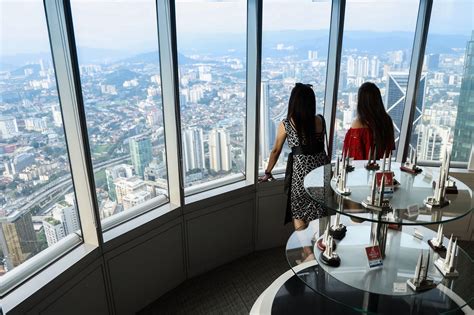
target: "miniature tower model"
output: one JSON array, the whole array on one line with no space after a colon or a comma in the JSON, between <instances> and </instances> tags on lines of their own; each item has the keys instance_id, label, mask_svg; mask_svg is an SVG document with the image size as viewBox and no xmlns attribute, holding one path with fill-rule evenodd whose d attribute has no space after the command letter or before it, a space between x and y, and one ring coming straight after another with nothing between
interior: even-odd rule
<instances>
[{"instance_id":1,"label":"miniature tower model","mask_svg":"<svg viewBox=\"0 0 474 315\"><path fill-rule=\"evenodd\" d=\"M328 236L328 247L327 245L325 249L320 255L320 259L323 263L328 265L330 266L337 267L339 266L341 261L339 256L333 251L333 241L332 236Z\"/></svg>"},{"instance_id":2,"label":"miniature tower model","mask_svg":"<svg viewBox=\"0 0 474 315\"><path fill-rule=\"evenodd\" d=\"M451 151L447 149L445 152L445 158L443 159L443 163L446 175L446 181L445 185L446 193L449 194L457 194L458 190L455 181L451 180L450 181L449 172L451 155Z\"/></svg>"},{"instance_id":3,"label":"miniature tower model","mask_svg":"<svg viewBox=\"0 0 474 315\"><path fill-rule=\"evenodd\" d=\"M447 250L446 249L443 244L443 236L444 238L443 231L443 225L441 224L439 224L437 233L436 237L430 240L428 240L428 243L433 250L437 252L444 252Z\"/></svg>"},{"instance_id":4,"label":"miniature tower model","mask_svg":"<svg viewBox=\"0 0 474 315\"><path fill-rule=\"evenodd\" d=\"M390 153L388 158L388 162L387 163L386 153L384 153L382 161L382 167L381 171L376 171L377 182L381 182L381 181L382 176L385 176L384 187L384 193L393 193L394 189L393 181L394 177L394 173L391 170L391 153Z\"/></svg>"},{"instance_id":5,"label":"miniature tower model","mask_svg":"<svg viewBox=\"0 0 474 315\"><path fill-rule=\"evenodd\" d=\"M375 145L374 149L370 148L369 151L368 161L365 167L368 170L378 170L379 168L379 166L376 161L377 153L377 149Z\"/></svg>"},{"instance_id":6,"label":"miniature tower model","mask_svg":"<svg viewBox=\"0 0 474 315\"><path fill-rule=\"evenodd\" d=\"M319 250L324 251L329 243L329 237L330 239L332 248L334 249L336 248L336 244L332 237L330 236L329 231L330 226L330 222L328 222L326 229L322 237L317 242L317 246Z\"/></svg>"},{"instance_id":7,"label":"miniature tower model","mask_svg":"<svg viewBox=\"0 0 474 315\"><path fill-rule=\"evenodd\" d=\"M341 195L350 195L351 192L349 188L346 187L347 177L347 172L346 168L347 164L347 159L346 159L344 154L343 153L342 160L342 166L340 170L340 174L337 179L337 192Z\"/></svg>"},{"instance_id":8,"label":"miniature tower model","mask_svg":"<svg viewBox=\"0 0 474 315\"><path fill-rule=\"evenodd\" d=\"M426 259L423 258L423 252L421 252L417 263L414 276L412 279L407 279L407 283L413 291L421 291L429 289L436 287L435 283L427 277L429 266L430 257L430 253L428 251L428 255Z\"/></svg>"},{"instance_id":9,"label":"miniature tower model","mask_svg":"<svg viewBox=\"0 0 474 315\"><path fill-rule=\"evenodd\" d=\"M345 155L346 161L347 159L346 166L346 170L347 172L351 172L355 169L354 166L351 165L350 158L350 154L348 153L350 153L349 149L348 149Z\"/></svg>"},{"instance_id":10,"label":"miniature tower model","mask_svg":"<svg viewBox=\"0 0 474 315\"><path fill-rule=\"evenodd\" d=\"M415 149L410 145L409 150L410 150L409 157L402 165L400 168L402 171L410 173L415 175L421 172L423 170L417 166L417 150Z\"/></svg>"},{"instance_id":11,"label":"miniature tower model","mask_svg":"<svg viewBox=\"0 0 474 315\"><path fill-rule=\"evenodd\" d=\"M440 171L438 180L435 187L434 196L428 197L425 201L426 206L430 208L437 207L441 208L449 204L449 200L446 199L446 167L444 161L440 168Z\"/></svg>"},{"instance_id":12,"label":"miniature tower model","mask_svg":"<svg viewBox=\"0 0 474 315\"><path fill-rule=\"evenodd\" d=\"M371 195L367 197L367 199L362 201L361 203L364 207L372 210L385 211L392 210L388 199L384 199L385 181L385 176L383 173L382 175L378 198L376 198L377 190L377 177L374 173L371 190Z\"/></svg>"},{"instance_id":13,"label":"miniature tower model","mask_svg":"<svg viewBox=\"0 0 474 315\"><path fill-rule=\"evenodd\" d=\"M385 176L383 173L380 183L380 188L378 191L379 195L376 199L377 191L377 174L374 174L374 177L372 179L372 188L370 194L366 200L362 200L361 205L368 209L382 211L386 211L391 210L391 208L389 200L384 198L385 182Z\"/></svg>"},{"instance_id":14,"label":"miniature tower model","mask_svg":"<svg viewBox=\"0 0 474 315\"><path fill-rule=\"evenodd\" d=\"M439 258L435 261L435 265L438 269L443 275L443 276L447 278L452 277L457 277L459 274L457 270L455 270L454 265L454 258L456 253L457 245L457 238L454 243L452 242L453 238L452 234L446 251L446 255L445 259L441 258Z\"/></svg>"},{"instance_id":15,"label":"miniature tower model","mask_svg":"<svg viewBox=\"0 0 474 315\"><path fill-rule=\"evenodd\" d=\"M337 179L340 174L340 159L339 154L336 158L335 169L333 176L333 179L334 177L337 181Z\"/></svg>"}]
</instances>

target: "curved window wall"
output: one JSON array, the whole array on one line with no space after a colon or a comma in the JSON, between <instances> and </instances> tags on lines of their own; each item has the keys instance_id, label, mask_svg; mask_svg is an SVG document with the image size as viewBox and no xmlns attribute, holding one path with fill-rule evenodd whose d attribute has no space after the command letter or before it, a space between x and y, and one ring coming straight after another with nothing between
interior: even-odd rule
<instances>
[{"instance_id":1,"label":"curved window wall","mask_svg":"<svg viewBox=\"0 0 474 315\"><path fill-rule=\"evenodd\" d=\"M42 1L19 2L12 1L1 4L1 19L2 37L0 71L0 257L0 282L7 286L9 282L4 278L11 272L16 273L17 267L21 267L33 257L43 251L51 252L67 239L75 238L80 239L81 229L69 164L68 147L66 143L62 113L62 107L59 101L54 68L51 56L47 27L45 19ZM3 284L0 288L0 295L3 290Z\"/></svg>"},{"instance_id":2,"label":"curved window wall","mask_svg":"<svg viewBox=\"0 0 474 315\"><path fill-rule=\"evenodd\" d=\"M129 1L99 1L73 0L72 10L82 89L91 157L93 163L96 194L100 217L103 221L103 228L107 228L133 212L150 209L167 200L168 191L160 75L155 2L151 0Z\"/></svg>"},{"instance_id":3,"label":"curved window wall","mask_svg":"<svg viewBox=\"0 0 474 315\"><path fill-rule=\"evenodd\" d=\"M251 164L264 168L274 132L270 126L285 116L288 95L296 81L313 84L319 111L329 117L335 108L335 122L327 121L329 128L335 128L335 151L340 150L344 135L354 117L357 87L365 80L375 81L382 90L387 108L396 125L404 110L405 97L415 99L413 133L399 138L403 148L408 141L418 147L435 139L435 145L453 144L453 161L467 162L474 129L472 85L474 48L471 1L446 1L433 3L424 67L420 74L408 70L413 55L422 58L420 45L413 45L413 39L429 29L416 25L419 6L427 14L432 3L428 0L378 1L263 1L263 15L260 1L95 1L77 0L69 1L5 1L1 2L0 125L0 280L0 296L83 241L90 249L103 246L102 233L95 227L110 228L118 236L130 227L116 225L144 211L158 209L157 215L182 206L184 196L246 179L245 185L254 185L255 174L244 174ZM432 126L449 132L442 136L421 140ZM421 80L420 88L416 92L406 88L406 80ZM436 147L423 160L439 161L440 148ZM335 87L338 52L341 51L339 87ZM336 102L324 91L339 88ZM266 144L254 158L248 148L259 148ZM247 99L258 90L262 91L260 99ZM256 125L255 113L260 113L261 126ZM240 187L240 183L221 190L226 191ZM160 62L167 80L161 80ZM254 137L256 129L262 130L259 138ZM174 143L166 151L165 143ZM176 184L168 186L168 178ZM158 207L169 200L173 203ZM175 87L174 71L178 76Z\"/></svg>"}]
</instances>

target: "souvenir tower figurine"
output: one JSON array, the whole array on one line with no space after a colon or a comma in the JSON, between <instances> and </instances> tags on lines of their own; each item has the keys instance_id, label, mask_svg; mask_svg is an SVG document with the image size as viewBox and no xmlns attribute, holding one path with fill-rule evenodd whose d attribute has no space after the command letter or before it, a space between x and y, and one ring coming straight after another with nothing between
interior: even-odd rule
<instances>
[{"instance_id":1,"label":"souvenir tower figurine","mask_svg":"<svg viewBox=\"0 0 474 315\"><path fill-rule=\"evenodd\" d=\"M446 150L445 152L445 156L443 160L443 163L446 175L446 185L445 183L446 194L457 194L458 190L455 181L451 180L449 176L449 172L451 155L451 151Z\"/></svg>"},{"instance_id":2,"label":"souvenir tower figurine","mask_svg":"<svg viewBox=\"0 0 474 315\"><path fill-rule=\"evenodd\" d=\"M329 243L329 236L330 238L333 251L336 247L336 244L332 237L330 237L329 233L330 222L328 222L326 229L323 235L317 242L317 246L319 250L324 251L325 251L326 248L328 243Z\"/></svg>"},{"instance_id":3,"label":"souvenir tower figurine","mask_svg":"<svg viewBox=\"0 0 474 315\"><path fill-rule=\"evenodd\" d=\"M423 252L421 252L417 263L414 276L412 279L408 279L407 282L411 289L417 292L427 290L436 287L436 285L432 279L428 279L427 275L429 266L430 257L430 253L428 253L426 260L423 259Z\"/></svg>"},{"instance_id":4,"label":"souvenir tower figurine","mask_svg":"<svg viewBox=\"0 0 474 315\"><path fill-rule=\"evenodd\" d=\"M346 167L346 171L348 172L352 172L355 168L355 167L351 165L351 161L349 153L350 152L349 149L348 149L345 155L346 161L347 159Z\"/></svg>"},{"instance_id":5,"label":"souvenir tower figurine","mask_svg":"<svg viewBox=\"0 0 474 315\"><path fill-rule=\"evenodd\" d=\"M454 243L452 242L453 238L452 234L446 250L446 254L445 259L441 258L437 259L434 264L443 275L444 277L448 278L453 277L457 277L459 274L457 270L455 270L454 265L454 258L456 253L457 245L457 238Z\"/></svg>"},{"instance_id":6,"label":"souvenir tower figurine","mask_svg":"<svg viewBox=\"0 0 474 315\"><path fill-rule=\"evenodd\" d=\"M400 168L402 171L410 173L415 175L423 171L422 170L422 169L417 166L417 150L415 149L410 145L409 148L410 150L410 154L408 159L404 162Z\"/></svg>"},{"instance_id":7,"label":"souvenir tower figurine","mask_svg":"<svg viewBox=\"0 0 474 315\"><path fill-rule=\"evenodd\" d=\"M443 230L443 225L441 224L439 224L437 233L436 237L428 241L429 246L436 252L440 253L446 251L446 247L443 244L443 237L444 239Z\"/></svg>"},{"instance_id":8,"label":"souvenir tower figurine","mask_svg":"<svg viewBox=\"0 0 474 315\"><path fill-rule=\"evenodd\" d=\"M375 145L374 149L370 148L369 151L368 161L365 167L368 170L378 170L379 168L379 166L376 161L377 153L377 149Z\"/></svg>"},{"instance_id":9,"label":"souvenir tower figurine","mask_svg":"<svg viewBox=\"0 0 474 315\"><path fill-rule=\"evenodd\" d=\"M377 177L374 173L371 191L371 195L367 197L368 198L360 203L366 208L373 210L384 211L388 211L392 209L390 205L389 200L384 198L385 182L385 175L382 175L378 198L376 198L377 188Z\"/></svg>"},{"instance_id":10,"label":"souvenir tower figurine","mask_svg":"<svg viewBox=\"0 0 474 315\"><path fill-rule=\"evenodd\" d=\"M333 244L332 236L328 235L328 245L323 252L320 253L320 260L325 264L333 267L337 267L340 266L341 260L337 253L336 254L333 250L332 242Z\"/></svg>"},{"instance_id":11,"label":"souvenir tower figurine","mask_svg":"<svg viewBox=\"0 0 474 315\"><path fill-rule=\"evenodd\" d=\"M335 169L333 175L333 179L334 177L337 181L337 179L340 174L340 159L339 155L336 156Z\"/></svg>"},{"instance_id":12,"label":"souvenir tower figurine","mask_svg":"<svg viewBox=\"0 0 474 315\"><path fill-rule=\"evenodd\" d=\"M384 181L385 186L384 193L393 193L394 189L394 174L392 170L391 172L391 152L388 158L388 162L387 164L385 152L382 161L382 168L381 170L376 172L377 182L377 186L380 187L381 183L382 176L385 176L385 183ZM386 170L386 166L388 166L387 168Z\"/></svg>"},{"instance_id":13,"label":"souvenir tower figurine","mask_svg":"<svg viewBox=\"0 0 474 315\"><path fill-rule=\"evenodd\" d=\"M427 207L432 208L434 207L439 208L443 207L449 204L449 200L447 199L446 198L446 170L445 163L442 164L440 168L439 178L437 182L435 187L434 196L429 197L425 199L425 203Z\"/></svg>"},{"instance_id":14,"label":"souvenir tower figurine","mask_svg":"<svg viewBox=\"0 0 474 315\"><path fill-rule=\"evenodd\" d=\"M340 169L340 173L338 177L337 178L337 183L336 191L341 195L350 195L351 191L350 189L346 187L347 177L347 169L346 171L347 160L343 154L342 161L342 166Z\"/></svg>"}]
</instances>

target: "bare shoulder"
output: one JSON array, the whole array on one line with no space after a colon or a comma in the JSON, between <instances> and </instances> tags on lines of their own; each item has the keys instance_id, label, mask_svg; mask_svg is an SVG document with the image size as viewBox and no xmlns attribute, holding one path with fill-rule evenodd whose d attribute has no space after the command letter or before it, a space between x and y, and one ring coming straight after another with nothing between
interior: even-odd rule
<instances>
[{"instance_id":1,"label":"bare shoulder","mask_svg":"<svg viewBox=\"0 0 474 315\"><path fill-rule=\"evenodd\" d=\"M317 133L322 132L323 128L323 121L319 115L316 115L315 117L316 131Z\"/></svg>"},{"instance_id":2,"label":"bare shoulder","mask_svg":"<svg viewBox=\"0 0 474 315\"><path fill-rule=\"evenodd\" d=\"M362 122L357 118L352 122L351 128L357 129L360 128L367 128L367 125Z\"/></svg>"}]
</instances>

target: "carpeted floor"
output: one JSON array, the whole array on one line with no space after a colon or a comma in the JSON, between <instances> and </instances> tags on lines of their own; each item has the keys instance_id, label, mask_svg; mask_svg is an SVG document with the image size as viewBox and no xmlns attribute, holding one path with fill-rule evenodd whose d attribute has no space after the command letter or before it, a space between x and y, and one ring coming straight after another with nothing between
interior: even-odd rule
<instances>
[{"instance_id":1,"label":"carpeted floor","mask_svg":"<svg viewBox=\"0 0 474 315\"><path fill-rule=\"evenodd\" d=\"M289 269L285 256L284 247L254 253L211 271L205 274L189 280L163 296L138 313L142 315L155 314L248 314L256 299L276 278ZM474 257L474 242L459 241L459 245L472 257Z\"/></svg>"},{"instance_id":2,"label":"carpeted floor","mask_svg":"<svg viewBox=\"0 0 474 315\"><path fill-rule=\"evenodd\" d=\"M189 280L163 296L138 313L141 314L194 314L248 314L258 296L277 278L283 273L289 269L285 256L284 247L254 253L195 278Z\"/></svg>"}]
</instances>

